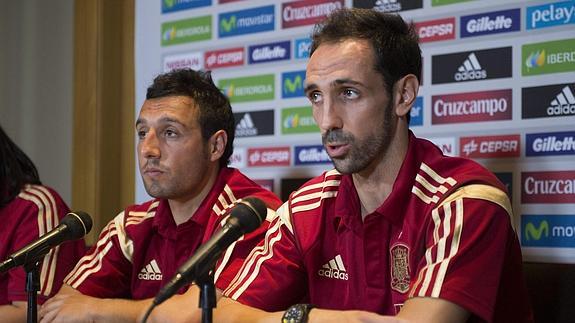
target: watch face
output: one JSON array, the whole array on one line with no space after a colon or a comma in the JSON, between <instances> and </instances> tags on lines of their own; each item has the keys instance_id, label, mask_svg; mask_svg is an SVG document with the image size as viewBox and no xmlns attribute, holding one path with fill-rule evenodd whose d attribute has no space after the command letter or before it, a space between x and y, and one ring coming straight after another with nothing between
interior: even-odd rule
<instances>
[{"instance_id":1,"label":"watch face","mask_svg":"<svg viewBox=\"0 0 575 323\"><path fill-rule=\"evenodd\" d=\"M305 304L296 304L287 309L282 318L282 323L303 323L307 322L307 315L312 306Z\"/></svg>"}]
</instances>

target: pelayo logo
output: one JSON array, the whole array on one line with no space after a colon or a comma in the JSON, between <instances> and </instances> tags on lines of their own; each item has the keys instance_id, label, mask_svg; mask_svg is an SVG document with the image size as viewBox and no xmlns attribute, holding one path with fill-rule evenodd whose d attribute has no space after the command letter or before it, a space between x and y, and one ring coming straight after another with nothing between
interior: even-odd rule
<instances>
[{"instance_id":1,"label":"pelayo logo","mask_svg":"<svg viewBox=\"0 0 575 323\"><path fill-rule=\"evenodd\" d=\"M219 15L218 32L220 38L247 34L274 30L275 26L275 20L274 5L261 7L238 11L223 13Z\"/></svg>"},{"instance_id":2,"label":"pelayo logo","mask_svg":"<svg viewBox=\"0 0 575 323\"><path fill-rule=\"evenodd\" d=\"M305 94L303 88L305 78L306 70L301 71L287 72L282 73L282 98L286 98L303 97Z\"/></svg>"},{"instance_id":3,"label":"pelayo logo","mask_svg":"<svg viewBox=\"0 0 575 323\"><path fill-rule=\"evenodd\" d=\"M569 1L558 2L528 7L526 9L526 24L527 30L570 24L575 24L575 1Z\"/></svg>"},{"instance_id":4,"label":"pelayo logo","mask_svg":"<svg viewBox=\"0 0 575 323\"><path fill-rule=\"evenodd\" d=\"M311 107L307 106L305 107L286 108L281 111L282 119L281 117L282 130L282 134L287 134L310 133L319 132L319 128L314 120L312 115L312 111Z\"/></svg>"},{"instance_id":5,"label":"pelayo logo","mask_svg":"<svg viewBox=\"0 0 575 323\"><path fill-rule=\"evenodd\" d=\"M575 247L575 215L568 214L566 215L521 215L521 242L524 247Z\"/></svg>"},{"instance_id":6,"label":"pelayo logo","mask_svg":"<svg viewBox=\"0 0 575 323\"><path fill-rule=\"evenodd\" d=\"M305 59L309 58L310 54L311 44L311 39L309 38L299 38L301 39L296 39L294 42L294 55L295 59Z\"/></svg>"},{"instance_id":7,"label":"pelayo logo","mask_svg":"<svg viewBox=\"0 0 575 323\"><path fill-rule=\"evenodd\" d=\"M212 37L212 31L211 27L212 23L212 15L200 17L163 23L161 27L161 46L167 46L211 39Z\"/></svg>"},{"instance_id":8,"label":"pelayo logo","mask_svg":"<svg viewBox=\"0 0 575 323\"><path fill-rule=\"evenodd\" d=\"M575 71L575 38L573 39L569 39L545 42L540 43L528 44L522 46L522 75L525 76Z\"/></svg>"},{"instance_id":9,"label":"pelayo logo","mask_svg":"<svg viewBox=\"0 0 575 323\"><path fill-rule=\"evenodd\" d=\"M274 87L275 79L274 74L266 74L264 75L260 75L243 77L228 79L222 79L218 81L218 86L223 93L229 98L231 103L247 102L252 101L273 100L275 91Z\"/></svg>"},{"instance_id":10,"label":"pelayo logo","mask_svg":"<svg viewBox=\"0 0 575 323\"><path fill-rule=\"evenodd\" d=\"M212 0L162 0L162 13L166 13L179 11L194 8L206 6L210 6L212 4Z\"/></svg>"}]
</instances>

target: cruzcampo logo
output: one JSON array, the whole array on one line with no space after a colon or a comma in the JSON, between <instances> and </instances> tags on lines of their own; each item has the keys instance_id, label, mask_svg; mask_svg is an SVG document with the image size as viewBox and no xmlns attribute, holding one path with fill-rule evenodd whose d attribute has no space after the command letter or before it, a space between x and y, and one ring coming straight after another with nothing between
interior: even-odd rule
<instances>
[{"instance_id":1,"label":"cruzcampo logo","mask_svg":"<svg viewBox=\"0 0 575 323\"><path fill-rule=\"evenodd\" d=\"M525 76L564 72L575 71L575 39L565 39L567 40L562 40L522 45L522 75Z\"/></svg>"},{"instance_id":2,"label":"cruzcampo logo","mask_svg":"<svg viewBox=\"0 0 575 323\"><path fill-rule=\"evenodd\" d=\"M282 98L286 98L301 97L305 95L303 86L305 78L305 70L299 71L282 73Z\"/></svg>"},{"instance_id":3,"label":"cruzcampo logo","mask_svg":"<svg viewBox=\"0 0 575 323\"><path fill-rule=\"evenodd\" d=\"M432 6L439 6L453 4L457 3L473 1L474 0L432 0Z\"/></svg>"},{"instance_id":4,"label":"cruzcampo logo","mask_svg":"<svg viewBox=\"0 0 575 323\"><path fill-rule=\"evenodd\" d=\"M229 98L231 103L268 100L273 100L275 91L274 85L275 81L274 74L267 74L265 75L261 75L227 79L222 79L218 81L218 86L223 93Z\"/></svg>"},{"instance_id":5,"label":"cruzcampo logo","mask_svg":"<svg viewBox=\"0 0 575 323\"><path fill-rule=\"evenodd\" d=\"M544 220L539 223L539 224L537 228L532 222L528 222L525 227L525 238L527 241L534 240L539 240L543 237L541 236L548 237L549 235L549 226L548 221Z\"/></svg>"},{"instance_id":6,"label":"cruzcampo logo","mask_svg":"<svg viewBox=\"0 0 575 323\"><path fill-rule=\"evenodd\" d=\"M163 23L161 29L162 30L161 37L161 46L167 46L211 39L212 37L212 15L200 17Z\"/></svg>"},{"instance_id":7,"label":"cruzcampo logo","mask_svg":"<svg viewBox=\"0 0 575 323\"><path fill-rule=\"evenodd\" d=\"M305 107L301 107L287 108L282 110L281 115L281 130L282 134L289 134L312 133L319 132L319 128L316 123L313 117L312 113L312 109L309 105Z\"/></svg>"}]
</instances>

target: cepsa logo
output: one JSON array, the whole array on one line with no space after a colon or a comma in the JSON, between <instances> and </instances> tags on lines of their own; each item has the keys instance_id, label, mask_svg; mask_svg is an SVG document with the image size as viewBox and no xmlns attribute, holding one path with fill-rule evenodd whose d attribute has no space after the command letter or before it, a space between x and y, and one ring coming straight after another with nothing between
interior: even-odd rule
<instances>
[{"instance_id":1,"label":"cepsa logo","mask_svg":"<svg viewBox=\"0 0 575 323\"><path fill-rule=\"evenodd\" d=\"M490 121L499 120L511 120L512 116L512 89L506 89L504 90L499 90L480 92L474 92L432 96L432 124L441 124Z\"/></svg>"},{"instance_id":2,"label":"cepsa logo","mask_svg":"<svg viewBox=\"0 0 575 323\"><path fill-rule=\"evenodd\" d=\"M393 12L410 10L422 8L423 6L423 0L353 0L353 7L359 8L372 9L382 12Z\"/></svg>"},{"instance_id":3,"label":"cepsa logo","mask_svg":"<svg viewBox=\"0 0 575 323\"><path fill-rule=\"evenodd\" d=\"M305 96L304 89L304 84L306 72L304 69L300 71L286 72L282 73L282 98L288 98L301 97Z\"/></svg>"},{"instance_id":4,"label":"cepsa logo","mask_svg":"<svg viewBox=\"0 0 575 323\"><path fill-rule=\"evenodd\" d=\"M266 44L249 46L248 53L249 51L249 64L263 63L268 62L283 60L289 60L291 56L291 45L290 41L285 41L281 42L271 43Z\"/></svg>"},{"instance_id":5,"label":"cepsa logo","mask_svg":"<svg viewBox=\"0 0 575 323\"><path fill-rule=\"evenodd\" d=\"M575 71L575 38L531 44L522 45L522 75L525 76Z\"/></svg>"},{"instance_id":6,"label":"cepsa logo","mask_svg":"<svg viewBox=\"0 0 575 323\"><path fill-rule=\"evenodd\" d=\"M521 216L521 244L525 247L554 247L571 248L575 247L575 215L570 214L554 215L529 215L525 214Z\"/></svg>"},{"instance_id":7,"label":"cepsa logo","mask_svg":"<svg viewBox=\"0 0 575 323\"><path fill-rule=\"evenodd\" d=\"M233 48L221 50L211 51L206 52L204 56L205 64L206 69L211 69L227 67L236 66L240 66L244 65L244 49L241 47L237 48Z\"/></svg>"},{"instance_id":8,"label":"cepsa logo","mask_svg":"<svg viewBox=\"0 0 575 323\"><path fill-rule=\"evenodd\" d=\"M331 160L324 146L320 145L310 145L306 146L295 146L295 165L321 164L331 163Z\"/></svg>"},{"instance_id":9,"label":"cepsa logo","mask_svg":"<svg viewBox=\"0 0 575 323\"><path fill-rule=\"evenodd\" d=\"M529 7L526 8L526 25L528 30L570 24L575 24L575 1L568 1L558 2L535 6Z\"/></svg>"},{"instance_id":10,"label":"cepsa logo","mask_svg":"<svg viewBox=\"0 0 575 323\"><path fill-rule=\"evenodd\" d=\"M571 131L572 132L556 132L546 133L526 134L526 156L537 156L560 155L571 155L575 154L575 132Z\"/></svg>"},{"instance_id":11,"label":"cepsa logo","mask_svg":"<svg viewBox=\"0 0 575 323\"><path fill-rule=\"evenodd\" d=\"M212 0L162 0L162 13L166 13L179 11L194 8L206 6L210 6L212 4Z\"/></svg>"},{"instance_id":12,"label":"cepsa logo","mask_svg":"<svg viewBox=\"0 0 575 323\"><path fill-rule=\"evenodd\" d=\"M575 203L575 171L546 171L544 172L522 172L521 176L522 188L522 192L521 203Z\"/></svg>"},{"instance_id":13,"label":"cepsa logo","mask_svg":"<svg viewBox=\"0 0 575 323\"><path fill-rule=\"evenodd\" d=\"M164 56L163 61L163 71L167 72L178 69L189 69L198 70L203 69L203 54L200 52L190 52L192 53L187 53Z\"/></svg>"},{"instance_id":14,"label":"cepsa logo","mask_svg":"<svg viewBox=\"0 0 575 323\"><path fill-rule=\"evenodd\" d=\"M301 39L296 39L294 42L294 58L297 59L305 59L309 58L310 54L311 46L311 39L309 38L299 38Z\"/></svg>"},{"instance_id":15,"label":"cepsa logo","mask_svg":"<svg viewBox=\"0 0 575 323\"><path fill-rule=\"evenodd\" d=\"M436 55L432 56L432 84L473 81L489 79L506 78L512 76L512 47L503 47L499 48L463 52L441 55Z\"/></svg>"},{"instance_id":16,"label":"cepsa logo","mask_svg":"<svg viewBox=\"0 0 575 323\"><path fill-rule=\"evenodd\" d=\"M419 36L420 42L429 42L446 40L455 39L455 18L453 17L441 19L419 22L415 23L415 27Z\"/></svg>"},{"instance_id":17,"label":"cepsa logo","mask_svg":"<svg viewBox=\"0 0 575 323\"><path fill-rule=\"evenodd\" d=\"M460 34L462 38L490 34L519 31L521 23L520 20L520 9L512 9L510 10L498 11L465 16L460 17L461 24L460 22L461 27Z\"/></svg>"},{"instance_id":18,"label":"cepsa logo","mask_svg":"<svg viewBox=\"0 0 575 323\"><path fill-rule=\"evenodd\" d=\"M519 157L520 147L520 135L515 135L482 136L474 137L460 137L460 150L461 156L469 158L490 158L513 157Z\"/></svg>"},{"instance_id":19,"label":"cepsa logo","mask_svg":"<svg viewBox=\"0 0 575 323\"><path fill-rule=\"evenodd\" d=\"M314 1L310 0L304 0L302 1L296 1L284 3L282 5L282 28L288 28L314 24L322 20L333 11L344 7L344 0L318 0Z\"/></svg>"},{"instance_id":20,"label":"cepsa logo","mask_svg":"<svg viewBox=\"0 0 575 323\"><path fill-rule=\"evenodd\" d=\"M218 34L220 38L248 34L269 31L273 31L275 27L275 18L274 5L261 7L238 11L223 13L219 15Z\"/></svg>"},{"instance_id":21,"label":"cepsa logo","mask_svg":"<svg viewBox=\"0 0 575 323\"><path fill-rule=\"evenodd\" d=\"M252 148L248 149L248 167L265 166L290 166L290 147L275 147L271 148Z\"/></svg>"},{"instance_id":22,"label":"cepsa logo","mask_svg":"<svg viewBox=\"0 0 575 323\"><path fill-rule=\"evenodd\" d=\"M526 88L522 88L522 117L525 119L547 117L562 117L575 115L575 84L558 84L552 85Z\"/></svg>"}]
</instances>

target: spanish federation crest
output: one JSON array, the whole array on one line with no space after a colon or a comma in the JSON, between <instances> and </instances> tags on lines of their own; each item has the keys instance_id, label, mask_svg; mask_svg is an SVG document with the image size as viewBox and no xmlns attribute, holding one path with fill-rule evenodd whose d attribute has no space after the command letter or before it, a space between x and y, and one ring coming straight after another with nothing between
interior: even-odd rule
<instances>
[{"instance_id":1,"label":"spanish federation crest","mask_svg":"<svg viewBox=\"0 0 575 323\"><path fill-rule=\"evenodd\" d=\"M410 283L409 264L409 249L407 245L401 244L397 244L392 247L390 251L391 259L390 263L391 269L391 288L396 291L401 293L405 293L408 291Z\"/></svg>"}]
</instances>

